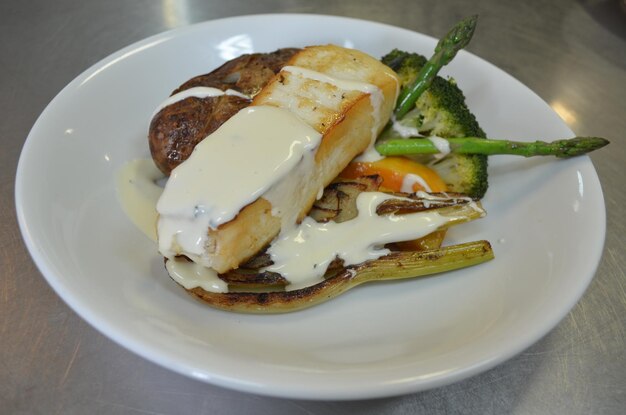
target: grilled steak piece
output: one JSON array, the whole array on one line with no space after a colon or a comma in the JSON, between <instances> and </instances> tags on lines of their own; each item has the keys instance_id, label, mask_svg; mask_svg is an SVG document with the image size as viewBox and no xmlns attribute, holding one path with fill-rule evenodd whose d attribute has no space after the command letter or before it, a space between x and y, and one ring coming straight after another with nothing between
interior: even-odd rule
<instances>
[{"instance_id":1,"label":"grilled steak piece","mask_svg":"<svg viewBox=\"0 0 626 415\"><path fill-rule=\"evenodd\" d=\"M168 176L173 169L188 158L196 145L241 109L249 105L250 100L232 95L222 95L222 96L202 98L190 97L167 106L154 117L150 125L149 134L149 144L152 157L157 167Z\"/></svg>"},{"instance_id":2,"label":"grilled steak piece","mask_svg":"<svg viewBox=\"0 0 626 415\"><path fill-rule=\"evenodd\" d=\"M301 49L295 48L284 48L271 53L259 53L243 55L227 62L210 73L192 78L180 86L174 93L177 93L190 88L199 86L212 87L224 90L233 89L251 97L257 94L269 81L275 74L279 72L289 59Z\"/></svg>"},{"instance_id":3,"label":"grilled steak piece","mask_svg":"<svg viewBox=\"0 0 626 415\"><path fill-rule=\"evenodd\" d=\"M214 97L189 97L167 106L158 112L152 120L149 129L149 144L152 157L158 168L167 176L178 165L188 158L195 146L240 110L250 104L250 100L236 95L222 95ZM210 73L192 78L175 90L172 95L194 87L212 87L225 91L230 89L252 97L259 92L299 49L281 49L271 53L243 55L226 63Z\"/></svg>"}]
</instances>

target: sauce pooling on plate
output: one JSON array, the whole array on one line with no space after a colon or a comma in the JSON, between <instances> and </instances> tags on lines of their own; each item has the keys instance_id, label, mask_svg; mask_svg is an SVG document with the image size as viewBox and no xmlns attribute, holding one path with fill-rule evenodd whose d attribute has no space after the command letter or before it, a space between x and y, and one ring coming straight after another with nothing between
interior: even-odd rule
<instances>
[{"instance_id":1,"label":"sauce pooling on plate","mask_svg":"<svg viewBox=\"0 0 626 415\"><path fill-rule=\"evenodd\" d=\"M116 190L123 209L128 218L133 222L136 227L140 230L148 237L155 242L157 241L156 225L158 217L156 209L156 204L162 193L163 188L157 183L165 178L162 172L159 171L151 159L138 159L127 163L118 171L116 179Z\"/></svg>"}]
</instances>

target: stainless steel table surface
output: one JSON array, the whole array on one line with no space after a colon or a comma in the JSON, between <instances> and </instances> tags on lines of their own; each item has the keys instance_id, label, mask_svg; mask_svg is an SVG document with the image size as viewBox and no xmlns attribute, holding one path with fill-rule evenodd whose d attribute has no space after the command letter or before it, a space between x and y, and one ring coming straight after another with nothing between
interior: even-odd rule
<instances>
[{"instance_id":1,"label":"stainless steel table surface","mask_svg":"<svg viewBox=\"0 0 626 415\"><path fill-rule=\"evenodd\" d=\"M483 414L621 414L626 413L626 171L626 14L621 0L429 1L283 0L231 1L121 0L95 1L78 0L3 0L0 4L0 212L0 414L236 414L348 414L470 413ZM469 50L517 77L548 103L558 103L561 116L578 135L601 135L612 139L611 146L591 155L602 184L607 208L607 236L602 260L594 280L580 302L552 332L520 355L481 375L439 389L393 398L346 402L297 401L255 396L205 384L168 371L120 347L88 325L59 299L37 270L23 244L16 222L14 203L14 180L19 153L31 126L49 101L74 77L105 56L133 42L168 29L227 16L272 12L291 12L339 15L378 21L440 37L459 18L477 12L480 16L479 28Z\"/></svg>"}]
</instances>

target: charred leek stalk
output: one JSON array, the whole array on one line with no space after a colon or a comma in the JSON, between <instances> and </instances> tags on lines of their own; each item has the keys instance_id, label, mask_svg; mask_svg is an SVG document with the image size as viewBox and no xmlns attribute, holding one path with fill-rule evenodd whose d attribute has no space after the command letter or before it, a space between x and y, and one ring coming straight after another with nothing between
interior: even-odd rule
<instances>
[{"instance_id":1,"label":"charred leek stalk","mask_svg":"<svg viewBox=\"0 0 626 415\"><path fill-rule=\"evenodd\" d=\"M378 259L352 266L344 267L340 260L336 260L329 268L322 282L302 289L287 291L288 281L279 274L262 270L272 263L269 256L262 254L238 270L234 270L220 276L229 286L229 293L216 293L197 288L189 290L191 294L217 308L237 312L270 314L295 311L327 301L358 285L368 282L420 277L471 266L493 259L491 247L487 241L478 241L447 247L421 251L393 252ZM437 210L438 214L450 218L439 230L484 216L480 203L467 198L456 196L439 196L425 200L413 195L409 195L413 200L404 197L400 199L391 199L380 205L378 214L407 214L430 210ZM339 187L345 189L346 183Z\"/></svg>"},{"instance_id":2,"label":"charred leek stalk","mask_svg":"<svg viewBox=\"0 0 626 415\"><path fill-rule=\"evenodd\" d=\"M198 288L190 290L193 295L215 307L223 310L246 313L269 314L284 313L304 309L327 301L361 284L370 282L414 278L426 276L472 266L493 259L494 254L488 241L476 241L428 251L416 252L394 252L382 258L345 269L317 284L310 287L292 291L246 292L212 293Z\"/></svg>"}]
</instances>

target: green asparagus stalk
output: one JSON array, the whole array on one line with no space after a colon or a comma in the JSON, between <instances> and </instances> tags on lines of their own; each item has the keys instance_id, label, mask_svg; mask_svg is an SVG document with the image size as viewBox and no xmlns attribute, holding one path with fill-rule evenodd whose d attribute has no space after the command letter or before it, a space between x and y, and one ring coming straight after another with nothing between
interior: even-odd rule
<instances>
[{"instance_id":1,"label":"green asparagus stalk","mask_svg":"<svg viewBox=\"0 0 626 415\"><path fill-rule=\"evenodd\" d=\"M491 155L502 154L517 155L526 157L539 156L555 156L559 158L567 158L582 155L605 146L610 142L602 137L577 137L549 142L540 141L530 142L522 142L506 140L487 139L474 137L464 138L447 138L451 152L461 154L476 154ZM381 154L386 156L401 155L436 154L440 151L431 140L423 138L413 138L411 139L391 139L376 145L376 150Z\"/></svg>"},{"instance_id":2,"label":"green asparagus stalk","mask_svg":"<svg viewBox=\"0 0 626 415\"><path fill-rule=\"evenodd\" d=\"M401 91L395 111L395 117L399 120L411 110L422 93L428 88L440 69L451 61L455 56L458 51L466 46L472 38L475 28L478 16L476 15L464 19L458 23L438 42L433 55L427 63L421 69L415 81Z\"/></svg>"}]
</instances>

